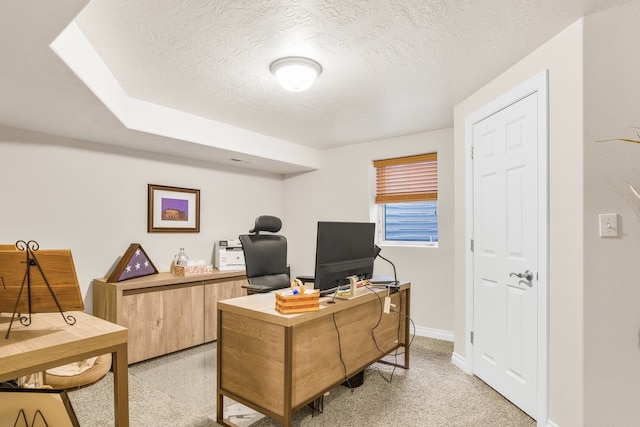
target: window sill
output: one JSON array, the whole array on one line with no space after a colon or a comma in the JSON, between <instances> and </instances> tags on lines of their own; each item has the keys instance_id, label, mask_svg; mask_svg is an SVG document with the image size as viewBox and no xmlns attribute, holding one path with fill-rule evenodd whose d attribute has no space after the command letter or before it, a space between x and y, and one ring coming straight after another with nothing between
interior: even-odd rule
<instances>
[{"instance_id":1,"label":"window sill","mask_svg":"<svg viewBox=\"0 0 640 427\"><path fill-rule=\"evenodd\" d=\"M429 248L438 248L438 242L412 242L390 241L385 241L378 244L382 248L390 247L388 248L394 247Z\"/></svg>"}]
</instances>

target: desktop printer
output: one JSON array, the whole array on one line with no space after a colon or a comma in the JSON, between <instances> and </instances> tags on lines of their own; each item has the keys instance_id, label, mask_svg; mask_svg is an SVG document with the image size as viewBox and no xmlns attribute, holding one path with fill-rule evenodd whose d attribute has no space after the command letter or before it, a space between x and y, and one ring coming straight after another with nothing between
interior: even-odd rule
<instances>
[{"instance_id":1,"label":"desktop printer","mask_svg":"<svg viewBox=\"0 0 640 427\"><path fill-rule=\"evenodd\" d=\"M215 268L221 271L228 270L245 270L245 262L243 249L240 240L220 240L215 242L214 246Z\"/></svg>"}]
</instances>

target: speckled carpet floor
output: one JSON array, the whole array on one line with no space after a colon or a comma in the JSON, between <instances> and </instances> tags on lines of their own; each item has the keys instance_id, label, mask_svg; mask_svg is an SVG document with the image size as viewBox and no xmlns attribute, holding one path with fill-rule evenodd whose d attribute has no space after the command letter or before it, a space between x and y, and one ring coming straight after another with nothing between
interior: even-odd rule
<instances>
[{"instance_id":1,"label":"speckled carpet floor","mask_svg":"<svg viewBox=\"0 0 640 427\"><path fill-rule=\"evenodd\" d=\"M465 374L451 363L452 343L416 336L411 348L410 370L405 370L378 363L366 369L364 383L359 387L352 389L340 386L330 392L324 399L324 412L314 414L309 407L295 413L293 426L413 426L417 427L436 426L455 426L532 427L536 425L535 421L477 378ZM129 366L129 402L131 427L205 427L216 426L215 390L216 346L212 343ZM68 391L74 409L82 427L113 426L113 375L109 373L103 379L92 385ZM259 427L280 426L277 422L257 415L235 418L237 425ZM229 402L231 412L238 407L231 406L235 402Z\"/></svg>"}]
</instances>

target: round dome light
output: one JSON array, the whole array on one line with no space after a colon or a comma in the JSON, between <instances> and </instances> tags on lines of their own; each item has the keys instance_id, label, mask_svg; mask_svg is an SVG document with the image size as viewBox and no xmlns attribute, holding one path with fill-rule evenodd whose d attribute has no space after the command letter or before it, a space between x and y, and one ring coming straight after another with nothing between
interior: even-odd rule
<instances>
[{"instance_id":1,"label":"round dome light","mask_svg":"<svg viewBox=\"0 0 640 427\"><path fill-rule=\"evenodd\" d=\"M285 57L274 61L270 66L270 70L284 89L294 92L300 92L309 88L317 77L321 72L322 68L319 63L310 59L302 57Z\"/></svg>"}]
</instances>

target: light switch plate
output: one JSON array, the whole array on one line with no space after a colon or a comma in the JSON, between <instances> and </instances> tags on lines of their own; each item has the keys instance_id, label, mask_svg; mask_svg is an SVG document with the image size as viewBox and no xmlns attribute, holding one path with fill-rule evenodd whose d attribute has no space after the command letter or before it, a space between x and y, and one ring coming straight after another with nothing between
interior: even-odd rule
<instances>
[{"instance_id":1,"label":"light switch plate","mask_svg":"<svg viewBox=\"0 0 640 427\"><path fill-rule=\"evenodd\" d=\"M615 213L611 214L599 214L599 232L600 237L618 237L618 214Z\"/></svg>"}]
</instances>

